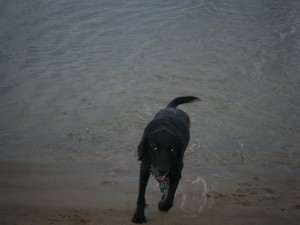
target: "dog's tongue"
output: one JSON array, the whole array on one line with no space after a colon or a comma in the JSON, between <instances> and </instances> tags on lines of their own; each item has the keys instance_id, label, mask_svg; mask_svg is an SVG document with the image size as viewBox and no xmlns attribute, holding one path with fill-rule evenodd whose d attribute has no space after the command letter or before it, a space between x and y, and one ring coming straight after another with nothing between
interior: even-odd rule
<instances>
[{"instance_id":1,"label":"dog's tongue","mask_svg":"<svg viewBox=\"0 0 300 225\"><path fill-rule=\"evenodd\" d=\"M158 176L155 178L159 181L163 181L165 178L165 176Z\"/></svg>"}]
</instances>

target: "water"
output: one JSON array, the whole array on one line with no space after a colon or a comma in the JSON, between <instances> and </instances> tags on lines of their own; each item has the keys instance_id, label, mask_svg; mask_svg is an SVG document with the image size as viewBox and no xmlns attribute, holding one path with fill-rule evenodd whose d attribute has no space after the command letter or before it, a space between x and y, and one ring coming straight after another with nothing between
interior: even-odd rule
<instances>
[{"instance_id":1,"label":"water","mask_svg":"<svg viewBox=\"0 0 300 225\"><path fill-rule=\"evenodd\" d=\"M298 0L258 0L230 1L220 0L158 1L107 1L103 0L85 1L64 0L54 1L2 1L0 3L0 99L1 103L0 116L0 157L33 158L38 154L60 159L97 161L108 160L125 161L136 158L136 149L145 126L155 113L175 97L183 95L194 95L202 98L203 102L181 106L192 117L191 143L186 153L186 163L276 162L289 163L299 163L300 136L299 132L300 98L299 80L300 68L300 5Z\"/></svg>"}]
</instances>

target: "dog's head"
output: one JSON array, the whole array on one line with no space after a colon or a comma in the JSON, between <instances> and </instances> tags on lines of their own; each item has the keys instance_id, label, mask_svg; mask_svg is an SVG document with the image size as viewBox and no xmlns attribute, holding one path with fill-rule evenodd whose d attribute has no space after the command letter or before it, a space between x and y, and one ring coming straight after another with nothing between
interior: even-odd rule
<instances>
[{"instance_id":1,"label":"dog's head","mask_svg":"<svg viewBox=\"0 0 300 225\"><path fill-rule=\"evenodd\" d=\"M138 148L139 155L139 159L143 161L145 164L149 165L156 180L160 182L164 180L167 177L175 163L181 158L183 157L181 148L180 139L173 133L169 131L164 129L160 129L143 138Z\"/></svg>"}]
</instances>

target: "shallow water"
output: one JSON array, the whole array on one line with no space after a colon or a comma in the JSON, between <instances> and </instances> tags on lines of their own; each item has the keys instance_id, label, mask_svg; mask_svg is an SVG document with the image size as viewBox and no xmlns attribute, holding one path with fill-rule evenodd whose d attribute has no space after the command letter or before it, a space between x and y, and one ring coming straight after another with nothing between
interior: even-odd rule
<instances>
[{"instance_id":1,"label":"shallow water","mask_svg":"<svg viewBox=\"0 0 300 225\"><path fill-rule=\"evenodd\" d=\"M182 106L192 119L191 140L185 159L190 163L219 162L299 162L300 132L299 125L300 23L300 1L268 0L240 1L208 0L192 1L138 1L73 1L69 0L51 1L0 1L0 99L1 103L0 116L0 153L4 155L16 148L30 154L47 154L54 157L78 160L126 160L136 157L136 148L145 126L155 113L175 97L183 95L194 95L201 98L203 102ZM21 157L16 153L13 157Z\"/></svg>"}]
</instances>

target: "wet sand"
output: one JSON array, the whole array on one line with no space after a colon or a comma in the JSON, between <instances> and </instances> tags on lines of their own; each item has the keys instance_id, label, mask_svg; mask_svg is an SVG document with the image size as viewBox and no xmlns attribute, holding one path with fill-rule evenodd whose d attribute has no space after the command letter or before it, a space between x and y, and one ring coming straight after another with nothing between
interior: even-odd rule
<instances>
[{"instance_id":1,"label":"wet sand","mask_svg":"<svg viewBox=\"0 0 300 225\"><path fill-rule=\"evenodd\" d=\"M30 162L23 162L2 160L0 164L0 224L28 225L33 224L53 225L58 224L101 225L133 224L130 220L135 208L138 186L138 162L134 161L120 165L107 162L90 164L86 163L66 162L57 161L44 163ZM222 225L235 224L252 225L283 224L296 225L300 220L300 167L293 165L270 164L266 165L251 165L198 166L185 165L182 179L176 195L175 205L167 214L157 211L157 204L161 195L156 182L150 177L146 198L148 205L146 210L147 224L196 224L217 224Z\"/></svg>"}]
</instances>

